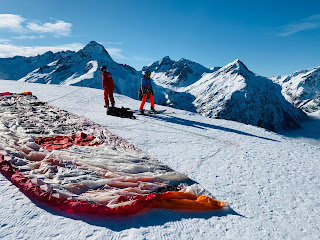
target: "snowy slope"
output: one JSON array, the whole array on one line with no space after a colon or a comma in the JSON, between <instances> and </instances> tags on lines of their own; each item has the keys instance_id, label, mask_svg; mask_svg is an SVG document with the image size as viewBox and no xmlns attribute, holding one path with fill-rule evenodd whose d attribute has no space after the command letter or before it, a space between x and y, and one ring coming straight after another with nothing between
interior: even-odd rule
<instances>
[{"instance_id":1,"label":"snowy slope","mask_svg":"<svg viewBox=\"0 0 320 240\"><path fill-rule=\"evenodd\" d=\"M199 81L188 87L186 91L195 97L193 103L196 107L198 112L205 116L232 120L265 128L273 131L281 129L296 128L300 126L300 122L307 119L306 114L299 109L295 108L282 96L280 87L267 78L253 74L239 59L235 61L211 74L205 74Z\"/></svg>"},{"instance_id":2,"label":"snowy slope","mask_svg":"<svg viewBox=\"0 0 320 240\"><path fill-rule=\"evenodd\" d=\"M239 59L221 68L207 69L199 64L183 59L176 62L166 57L144 68L152 72L152 78L157 85L164 88L160 91L156 91L156 94L165 91L165 101L159 102L177 108L199 113L205 116L236 121L265 128L274 131L278 131L284 129L299 128L301 121L307 119L306 113L292 106L281 94L281 88L265 77L259 76L251 72Z\"/></svg>"},{"instance_id":3,"label":"snowy slope","mask_svg":"<svg viewBox=\"0 0 320 240\"><path fill-rule=\"evenodd\" d=\"M301 70L287 76L279 76L271 78L274 82L279 83L282 87L282 93L288 101L292 103L293 105L302 109L306 112L309 113L315 112L320 110L320 67L317 67L306 70Z\"/></svg>"},{"instance_id":4,"label":"snowy slope","mask_svg":"<svg viewBox=\"0 0 320 240\"><path fill-rule=\"evenodd\" d=\"M168 114L151 116L138 116L138 120L122 119L105 115L103 104L103 94L102 90L65 86L33 84L13 81L0 81L0 92L9 91L14 92L31 91L41 100L63 109L88 118L127 140L131 143L175 170L186 174L220 199L229 202L233 211L220 211L208 213L192 213L158 210L129 217L98 217L66 214L49 208L38 202L33 202L22 193L0 174L0 239L160 239L320 239L319 217L320 207L320 179L319 168L320 148L284 137L260 128L226 120L207 118L194 113L168 108ZM117 104L134 109L139 105L138 101L116 94ZM158 109L165 108L157 105Z\"/></svg>"}]
</instances>

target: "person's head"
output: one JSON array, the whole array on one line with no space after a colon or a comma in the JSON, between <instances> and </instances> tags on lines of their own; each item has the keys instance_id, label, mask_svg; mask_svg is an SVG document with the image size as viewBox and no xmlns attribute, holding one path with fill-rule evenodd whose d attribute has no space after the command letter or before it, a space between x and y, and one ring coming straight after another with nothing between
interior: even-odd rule
<instances>
[{"instance_id":1,"label":"person's head","mask_svg":"<svg viewBox=\"0 0 320 240\"><path fill-rule=\"evenodd\" d=\"M148 70L147 69L144 73L144 76L148 78L152 77L151 76L151 72Z\"/></svg>"},{"instance_id":2,"label":"person's head","mask_svg":"<svg viewBox=\"0 0 320 240\"><path fill-rule=\"evenodd\" d=\"M103 72L104 70L105 72L107 68L105 67L107 66L103 66L99 69Z\"/></svg>"}]
</instances>

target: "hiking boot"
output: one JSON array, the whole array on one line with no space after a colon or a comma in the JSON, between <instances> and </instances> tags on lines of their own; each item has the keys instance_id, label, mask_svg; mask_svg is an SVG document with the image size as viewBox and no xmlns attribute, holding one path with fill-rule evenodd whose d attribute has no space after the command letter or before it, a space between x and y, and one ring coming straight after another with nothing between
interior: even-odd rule
<instances>
[{"instance_id":1,"label":"hiking boot","mask_svg":"<svg viewBox=\"0 0 320 240\"><path fill-rule=\"evenodd\" d=\"M142 109L143 110L139 110L138 114L143 115L144 115L144 110Z\"/></svg>"},{"instance_id":2,"label":"hiking boot","mask_svg":"<svg viewBox=\"0 0 320 240\"><path fill-rule=\"evenodd\" d=\"M108 109L109 107L110 106L106 105L103 107Z\"/></svg>"}]
</instances>

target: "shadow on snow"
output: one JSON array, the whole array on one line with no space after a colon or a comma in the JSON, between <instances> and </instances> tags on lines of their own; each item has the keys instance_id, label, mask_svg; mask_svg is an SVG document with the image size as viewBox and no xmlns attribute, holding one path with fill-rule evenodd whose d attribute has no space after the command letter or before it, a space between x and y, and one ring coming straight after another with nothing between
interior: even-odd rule
<instances>
[{"instance_id":1,"label":"shadow on snow","mask_svg":"<svg viewBox=\"0 0 320 240\"><path fill-rule=\"evenodd\" d=\"M146 227L163 225L169 222L181 221L183 219L189 219L193 218L204 219L209 219L213 217L225 217L229 215L233 215L241 217L244 217L233 210L229 207L223 207L222 209L210 211L186 211L178 210L156 209L147 209L133 215L117 216L109 216L88 214L74 213L70 213L56 209L55 209L48 205L37 200L31 199L37 206L45 210L54 215L61 216L75 220L79 221L79 220L92 225L106 228L117 232L133 228L137 229L142 227Z\"/></svg>"},{"instance_id":2,"label":"shadow on snow","mask_svg":"<svg viewBox=\"0 0 320 240\"><path fill-rule=\"evenodd\" d=\"M259 136L245 132L229 128L211 124L195 121L181 118L174 116L170 116L166 115L162 116L158 114L156 115L148 115L148 117L158 119L166 122L187 126L202 129L208 128L215 129L223 131L230 132L247 136L259 138L265 140L278 142L280 141L269 138Z\"/></svg>"}]
</instances>

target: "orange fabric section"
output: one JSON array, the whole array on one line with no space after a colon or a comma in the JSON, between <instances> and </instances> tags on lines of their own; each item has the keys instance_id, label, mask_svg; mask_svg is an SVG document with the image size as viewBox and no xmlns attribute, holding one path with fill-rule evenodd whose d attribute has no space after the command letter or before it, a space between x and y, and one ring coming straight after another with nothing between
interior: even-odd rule
<instances>
[{"instance_id":1,"label":"orange fabric section","mask_svg":"<svg viewBox=\"0 0 320 240\"><path fill-rule=\"evenodd\" d=\"M178 209L191 210L212 210L221 208L224 206L225 202L218 201L208 197L204 196L198 196L190 193L182 192L169 191L164 193L159 194L149 206L149 207L156 208Z\"/></svg>"},{"instance_id":2,"label":"orange fabric section","mask_svg":"<svg viewBox=\"0 0 320 240\"><path fill-rule=\"evenodd\" d=\"M19 95L32 95L32 92L21 92L23 93L19 93Z\"/></svg>"}]
</instances>

